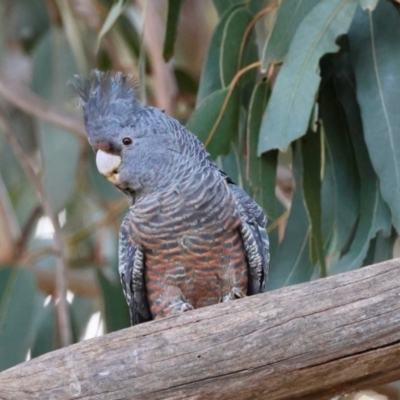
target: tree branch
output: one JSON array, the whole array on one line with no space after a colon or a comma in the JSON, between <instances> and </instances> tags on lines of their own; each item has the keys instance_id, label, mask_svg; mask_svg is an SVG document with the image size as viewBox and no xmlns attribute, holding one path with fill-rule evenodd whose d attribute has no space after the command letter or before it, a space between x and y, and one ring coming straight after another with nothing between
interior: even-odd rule
<instances>
[{"instance_id":1,"label":"tree branch","mask_svg":"<svg viewBox=\"0 0 400 400\"><path fill-rule=\"evenodd\" d=\"M36 95L26 87L13 80L0 72L0 95L9 103L22 110L32 116L51 123L76 135L81 139L86 139L86 135L83 123L74 116L64 112L54 107L47 102Z\"/></svg>"},{"instance_id":2,"label":"tree branch","mask_svg":"<svg viewBox=\"0 0 400 400\"><path fill-rule=\"evenodd\" d=\"M174 115L176 111L173 106L177 95L177 86L172 72L168 65L163 58L163 44L164 40L165 22L161 19L160 10L163 6L162 2L147 2L147 3L147 11L145 14L145 20L143 25L144 31L144 40L149 57L151 61L151 67L154 79L154 84L155 102L157 107L164 110L169 115ZM143 11L144 9L144 0L137 0Z\"/></svg>"},{"instance_id":3,"label":"tree branch","mask_svg":"<svg viewBox=\"0 0 400 400\"><path fill-rule=\"evenodd\" d=\"M60 330L61 346L68 346L71 342L71 334L69 316L67 309L65 275L65 258L64 251L65 247L64 240L58 218L48 200L45 190L41 181L12 131L11 127L5 117L0 113L0 126L4 133L16 157L31 183L38 193L40 202L46 215L50 218L54 229L54 238L53 242L54 252L56 256L56 296L59 300L57 304L57 314Z\"/></svg>"},{"instance_id":4,"label":"tree branch","mask_svg":"<svg viewBox=\"0 0 400 400\"><path fill-rule=\"evenodd\" d=\"M185 313L180 315L143 324L61 349L21 364L0 374L0 399L8 400L25 398L138 399L281 399L328 399L334 395L400 379L400 258L343 274Z\"/></svg>"}]
</instances>

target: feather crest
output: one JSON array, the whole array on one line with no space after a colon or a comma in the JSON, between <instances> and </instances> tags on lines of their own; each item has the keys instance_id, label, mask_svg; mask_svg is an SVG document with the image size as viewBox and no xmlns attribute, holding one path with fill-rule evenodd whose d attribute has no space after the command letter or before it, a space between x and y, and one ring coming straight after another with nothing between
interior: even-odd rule
<instances>
[{"instance_id":1,"label":"feather crest","mask_svg":"<svg viewBox=\"0 0 400 400\"><path fill-rule=\"evenodd\" d=\"M137 93L135 88L136 82L131 75L125 75L120 72L104 72L97 70L92 70L87 79L77 75L72 85L79 96L81 104L83 108L86 127L90 129L89 125L93 124L97 125L97 121L106 119L117 120L122 124L127 123L130 118L135 114L140 111L143 107L137 97Z\"/></svg>"}]
</instances>

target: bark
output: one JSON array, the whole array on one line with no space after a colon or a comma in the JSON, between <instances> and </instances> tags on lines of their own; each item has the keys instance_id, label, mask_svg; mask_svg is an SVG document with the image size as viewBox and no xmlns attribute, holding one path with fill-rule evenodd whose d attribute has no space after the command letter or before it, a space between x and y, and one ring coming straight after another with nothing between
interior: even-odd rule
<instances>
[{"instance_id":1,"label":"bark","mask_svg":"<svg viewBox=\"0 0 400 400\"><path fill-rule=\"evenodd\" d=\"M400 379L400 259L398 259L320 280L189 312L184 314L147 323L73 345L19 365L0 374L0 399L207 399L327 399L335 395Z\"/></svg>"}]
</instances>

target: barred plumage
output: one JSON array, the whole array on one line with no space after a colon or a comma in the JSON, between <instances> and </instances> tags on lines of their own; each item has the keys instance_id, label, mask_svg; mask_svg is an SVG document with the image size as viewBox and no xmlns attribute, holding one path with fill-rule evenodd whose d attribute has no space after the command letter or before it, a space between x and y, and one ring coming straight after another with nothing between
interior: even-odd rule
<instances>
[{"instance_id":1,"label":"barred plumage","mask_svg":"<svg viewBox=\"0 0 400 400\"><path fill-rule=\"evenodd\" d=\"M209 157L208 153L198 139L175 120L153 107L142 106L137 100L130 79L120 74L104 74L95 70L87 81L79 80L77 90L82 97L86 128L90 142L96 152L99 170L131 198L131 205L121 227L119 243L121 280L130 311L132 324L257 293L263 291L268 269L268 238L265 230L266 218L261 208L226 176Z\"/></svg>"}]
</instances>

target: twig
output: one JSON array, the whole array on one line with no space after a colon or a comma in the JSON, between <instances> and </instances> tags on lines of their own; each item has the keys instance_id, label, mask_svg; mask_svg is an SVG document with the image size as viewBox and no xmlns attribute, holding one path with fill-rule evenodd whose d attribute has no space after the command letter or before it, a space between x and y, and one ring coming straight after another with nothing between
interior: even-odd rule
<instances>
[{"instance_id":1,"label":"twig","mask_svg":"<svg viewBox=\"0 0 400 400\"><path fill-rule=\"evenodd\" d=\"M112 205L109 211L105 217L99 220L92 223L76 232L72 234L67 238L67 242L69 246L72 246L83 239L91 234L95 229L103 227L109 225L122 211L128 207L126 198L121 200Z\"/></svg>"},{"instance_id":2,"label":"twig","mask_svg":"<svg viewBox=\"0 0 400 400\"><path fill-rule=\"evenodd\" d=\"M32 264L38 258L49 255L56 255L53 247L41 247L43 248L33 249L32 251L25 253L22 254L18 260L19 264L28 266Z\"/></svg>"},{"instance_id":3,"label":"twig","mask_svg":"<svg viewBox=\"0 0 400 400\"><path fill-rule=\"evenodd\" d=\"M213 137L222 119L223 115L225 111L234 89L239 80L241 76L247 72L252 69L257 68L261 65L261 61L258 61L248 65L242 69L237 72L233 78L229 86L228 92L222 106L218 116L204 144L206 148L207 148Z\"/></svg>"},{"instance_id":4,"label":"twig","mask_svg":"<svg viewBox=\"0 0 400 400\"><path fill-rule=\"evenodd\" d=\"M278 7L278 2L276 2L270 5L269 5L257 13L250 22L245 31L240 45L240 48L238 60L238 68L240 68L242 60L244 50L248 37L250 34L253 28L258 21L260 19L270 12L271 11Z\"/></svg>"},{"instance_id":5,"label":"twig","mask_svg":"<svg viewBox=\"0 0 400 400\"><path fill-rule=\"evenodd\" d=\"M286 210L282 215L270 224L268 224L267 228L267 232L270 233L274 230L278 228L282 223L283 222L287 221L288 218L290 214L290 210Z\"/></svg>"},{"instance_id":6,"label":"twig","mask_svg":"<svg viewBox=\"0 0 400 400\"><path fill-rule=\"evenodd\" d=\"M65 276L66 272L64 250L65 249L64 240L59 223L57 215L53 211L52 207L47 198L44 187L29 160L12 131L11 127L4 115L0 114L0 125L3 130L8 141L15 155L38 194L40 202L43 208L44 212L50 219L54 228L54 238L53 245L56 258L56 295L59 300L57 306L57 313L61 342L62 346L68 346L71 342L71 336L69 316L67 308L66 295L66 289Z\"/></svg>"},{"instance_id":7,"label":"twig","mask_svg":"<svg viewBox=\"0 0 400 400\"><path fill-rule=\"evenodd\" d=\"M74 134L81 139L86 139L86 135L83 123L73 116L65 112L54 107L47 102L36 95L26 87L11 79L3 73L0 72L0 95L9 103L22 110L28 114L44 121L49 122Z\"/></svg>"},{"instance_id":8,"label":"twig","mask_svg":"<svg viewBox=\"0 0 400 400\"><path fill-rule=\"evenodd\" d=\"M151 68L154 76L154 92L156 96L156 106L161 109L165 110L167 114L172 115L174 112L173 106L175 103L175 99L177 92L176 82L171 71L163 58L163 47L164 25L156 6L157 2L145 0L140 0L139 2L144 9L144 1L148 1L147 6L146 18L144 22L143 28L145 31L144 38L151 64Z\"/></svg>"},{"instance_id":9,"label":"twig","mask_svg":"<svg viewBox=\"0 0 400 400\"><path fill-rule=\"evenodd\" d=\"M20 239L17 241L16 246L16 250L17 254L19 254L23 255L24 249L34 227L35 227L38 220L41 216L43 212L41 205L37 205L31 213L28 219L22 229L22 234L20 235Z\"/></svg>"},{"instance_id":10,"label":"twig","mask_svg":"<svg viewBox=\"0 0 400 400\"><path fill-rule=\"evenodd\" d=\"M101 294L99 290L95 268L83 268L75 269L69 268L67 271L66 278L67 288L72 291L75 295L80 296L98 298ZM52 270L48 271L38 267L33 266L30 270L34 274L39 290L46 294L51 294L55 292L56 288L56 273Z\"/></svg>"},{"instance_id":11,"label":"twig","mask_svg":"<svg viewBox=\"0 0 400 400\"><path fill-rule=\"evenodd\" d=\"M16 243L21 240L21 234L17 219L10 200L6 186L0 173L0 231L3 237L3 238L0 242L0 263L7 264L12 260L15 254Z\"/></svg>"}]
</instances>

